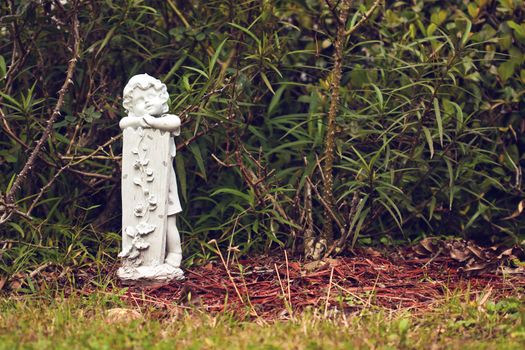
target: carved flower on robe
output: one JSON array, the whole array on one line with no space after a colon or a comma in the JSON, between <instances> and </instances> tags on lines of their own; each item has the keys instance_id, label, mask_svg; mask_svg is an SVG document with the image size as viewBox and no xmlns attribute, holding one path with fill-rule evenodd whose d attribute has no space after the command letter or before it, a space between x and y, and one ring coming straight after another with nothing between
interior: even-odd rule
<instances>
[{"instance_id":1,"label":"carved flower on robe","mask_svg":"<svg viewBox=\"0 0 525 350\"><path fill-rule=\"evenodd\" d=\"M144 204L138 204L134 209L134 214L136 217L140 217L144 216L145 209L143 205Z\"/></svg>"},{"instance_id":2,"label":"carved flower on robe","mask_svg":"<svg viewBox=\"0 0 525 350\"><path fill-rule=\"evenodd\" d=\"M125 228L124 231L128 236L134 238L137 234L137 233L136 229L132 226L129 226Z\"/></svg>"},{"instance_id":3,"label":"carved flower on robe","mask_svg":"<svg viewBox=\"0 0 525 350\"><path fill-rule=\"evenodd\" d=\"M157 205L157 200L155 195L151 195L148 197L149 209L151 211L152 211L156 209Z\"/></svg>"},{"instance_id":4,"label":"carved flower on robe","mask_svg":"<svg viewBox=\"0 0 525 350\"><path fill-rule=\"evenodd\" d=\"M138 258L140 256L140 252L138 250L134 250L129 254L128 259L132 260ZM139 263L141 262L137 262L135 263Z\"/></svg>"},{"instance_id":5,"label":"carved flower on robe","mask_svg":"<svg viewBox=\"0 0 525 350\"><path fill-rule=\"evenodd\" d=\"M141 163L137 158L136 160L135 160L133 165L135 169L140 169Z\"/></svg>"},{"instance_id":6,"label":"carved flower on robe","mask_svg":"<svg viewBox=\"0 0 525 350\"><path fill-rule=\"evenodd\" d=\"M146 235L154 231L156 227L157 226L146 222L140 222L136 227L137 230L139 235Z\"/></svg>"},{"instance_id":7,"label":"carved flower on robe","mask_svg":"<svg viewBox=\"0 0 525 350\"><path fill-rule=\"evenodd\" d=\"M132 244L137 250L142 250L146 249L151 245L143 239L139 237L137 237L133 239Z\"/></svg>"},{"instance_id":8,"label":"carved flower on robe","mask_svg":"<svg viewBox=\"0 0 525 350\"><path fill-rule=\"evenodd\" d=\"M153 175L153 169L149 168L147 168L145 172L147 173L145 174L149 176Z\"/></svg>"},{"instance_id":9,"label":"carved flower on robe","mask_svg":"<svg viewBox=\"0 0 525 350\"><path fill-rule=\"evenodd\" d=\"M133 247L132 245L127 245L129 246L124 247L122 251L118 255L119 258L125 258L129 256L131 252Z\"/></svg>"}]
</instances>

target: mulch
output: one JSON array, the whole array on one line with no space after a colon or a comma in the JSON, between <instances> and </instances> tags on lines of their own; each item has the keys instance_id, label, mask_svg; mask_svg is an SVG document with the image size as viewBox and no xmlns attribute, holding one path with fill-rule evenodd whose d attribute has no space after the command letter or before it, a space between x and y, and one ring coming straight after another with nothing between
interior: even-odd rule
<instances>
[{"instance_id":1,"label":"mulch","mask_svg":"<svg viewBox=\"0 0 525 350\"><path fill-rule=\"evenodd\" d=\"M266 319L289 318L306 309L313 308L325 313L336 310L350 312L366 308L407 309L416 312L424 312L440 304L449 297L461 292L463 297L482 303L510 296L521 298L525 289L525 275L521 273L509 274L500 269L465 272L464 264L446 255L437 255L422 257L409 248L380 251L369 249L358 250L353 256L328 259L318 262L310 262L289 258L282 252L266 256L226 261L220 259L203 266L187 269L185 281L176 281L165 286L154 288L129 288L121 298L131 302L165 307L176 306L214 313L229 312L242 317L260 317Z\"/></svg>"}]
</instances>

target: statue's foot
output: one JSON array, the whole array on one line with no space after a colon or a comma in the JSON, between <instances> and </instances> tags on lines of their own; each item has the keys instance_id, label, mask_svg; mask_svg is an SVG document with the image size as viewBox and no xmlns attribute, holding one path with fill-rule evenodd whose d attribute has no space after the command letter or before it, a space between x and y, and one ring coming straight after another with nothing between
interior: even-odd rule
<instances>
[{"instance_id":1,"label":"statue's foot","mask_svg":"<svg viewBox=\"0 0 525 350\"><path fill-rule=\"evenodd\" d=\"M171 265L172 267L179 268L181 264L182 256L182 254L180 253L168 253L165 259L165 263Z\"/></svg>"},{"instance_id":2,"label":"statue's foot","mask_svg":"<svg viewBox=\"0 0 525 350\"><path fill-rule=\"evenodd\" d=\"M166 263L161 265L151 266L125 267L119 268L117 272L118 277L126 284L142 286L157 286L167 284L174 280L180 280L184 279L184 273L180 268L172 266Z\"/></svg>"}]
</instances>

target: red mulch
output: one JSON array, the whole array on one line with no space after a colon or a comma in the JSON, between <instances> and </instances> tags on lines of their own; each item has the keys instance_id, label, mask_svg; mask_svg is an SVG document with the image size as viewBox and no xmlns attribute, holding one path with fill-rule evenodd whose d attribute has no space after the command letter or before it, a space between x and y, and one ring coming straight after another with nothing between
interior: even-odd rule
<instances>
[{"instance_id":1,"label":"red mulch","mask_svg":"<svg viewBox=\"0 0 525 350\"><path fill-rule=\"evenodd\" d=\"M446 296L458 291L469 291L470 298L496 299L509 296L522 297L525 285L525 276L520 274L503 276L496 271L472 275L465 274L457 261L445 256L434 258L418 258L407 249L403 251L392 251L380 253L372 250L359 251L354 257L341 257L337 259L327 259L319 265L290 259L287 264L284 254L231 261L227 270L220 260L207 265L185 270L187 280L152 289L130 288L122 298L137 303L151 303L157 305L176 305L201 309L208 312L232 312L240 316L257 316L269 319L290 317L288 310L297 313L308 307L349 311L372 306L393 309L412 309L416 311L425 311L444 300ZM329 294L328 308L326 303Z\"/></svg>"}]
</instances>

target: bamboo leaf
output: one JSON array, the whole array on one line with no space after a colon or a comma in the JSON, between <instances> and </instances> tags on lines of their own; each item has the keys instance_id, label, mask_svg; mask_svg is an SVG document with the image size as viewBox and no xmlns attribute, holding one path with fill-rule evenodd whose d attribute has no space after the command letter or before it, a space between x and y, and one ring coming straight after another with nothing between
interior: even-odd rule
<instances>
[{"instance_id":1,"label":"bamboo leaf","mask_svg":"<svg viewBox=\"0 0 525 350\"><path fill-rule=\"evenodd\" d=\"M268 107L267 114L267 116L271 116L278 105L281 99L281 97L283 93L286 88L286 85L283 85L278 89L272 98Z\"/></svg>"},{"instance_id":2,"label":"bamboo leaf","mask_svg":"<svg viewBox=\"0 0 525 350\"><path fill-rule=\"evenodd\" d=\"M438 99L434 98L433 102L436 119L436 120L438 131L440 142L441 147L443 147L443 125L440 108Z\"/></svg>"},{"instance_id":3,"label":"bamboo leaf","mask_svg":"<svg viewBox=\"0 0 525 350\"><path fill-rule=\"evenodd\" d=\"M361 212L358 217L358 221L355 229L353 233L351 248L353 248L359 237L360 232L365 219L366 219L371 208L367 208L362 211Z\"/></svg>"},{"instance_id":4,"label":"bamboo leaf","mask_svg":"<svg viewBox=\"0 0 525 350\"><path fill-rule=\"evenodd\" d=\"M258 47L261 47L261 42L259 38L249 30L235 23L231 23L230 21L229 25L242 31L248 35L257 43Z\"/></svg>"},{"instance_id":5,"label":"bamboo leaf","mask_svg":"<svg viewBox=\"0 0 525 350\"><path fill-rule=\"evenodd\" d=\"M373 84L371 84L375 91L376 95L379 105L379 110L382 111L384 107L384 102L383 95L381 91L377 85Z\"/></svg>"},{"instance_id":6,"label":"bamboo leaf","mask_svg":"<svg viewBox=\"0 0 525 350\"><path fill-rule=\"evenodd\" d=\"M117 26L114 26L109 30L101 43L99 48L96 53L95 56L98 56L100 53L109 42L113 36L114 33L117 28Z\"/></svg>"},{"instance_id":7,"label":"bamboo leaf","mask_svg":"<svg viewBox=\"0 0 525 350\"><path fill-rule=\"evenodd\" d=\"M469 39L471 31L472 26L472 22L469 19L465 18L464 19L466 22L466 27L464 32L462 36L462 41L461 39L462 46L465 46Z\"/></svg>"},{"instance_id":8,"label":"bamboo leaf","mask_svg":"<svg viewBox=\"0 0 525 350\"><path fill-rule=\"evenodd\" d=\"M269 80L264 72L261 72L260 75L263 81L270 91L275 95L275 92L272 87Z\"/></svg>"},{"instance_id":9,"label":"bamboo leaf","mask_svg":"<svg viewBox=\"0 0 525 350\"><path fill-rule=\"evenodd\" d=\"M200 69L190 66L183 66L183 68L193 71L198 73L207 79L209 79L209 77L207 73Z\"/></svg>"},{"instance_id":10,"label":"bamboo leaf","mask_svg":"<svg viewBox=\"0 0 525 350\"><path fill-rule=\"evenodd\" d=\"M244 200L248 203L252 203L251 196L236 189L232 188L219 188L211 193L210 196L215 196L219 194L230 194L240 198Z\"/></svg>"},{"instance_id":11,"label":"bamboo leaf","mask_svg":"<svg viewBox=\"0 0 525 350\"><path fill-rule=\"evenodd\" d=\"M7 72L5 59L4 58L1 54L0 56L0 79L3 79L5 76Z\"/></svg>"},{"instance_id":12,"label":"bamboo leaf","mask_svg":"<svg viewBox=\"0 0 525 350\"><path fill-rule=\"evenodd\" d=\"M423 131L425 135L426 140L429 147L430 153L430 158L432 159L434 155L434 147L432 137L430 132L428 128L424 126L423 127Z\"/></svg>"},{"instance_id":13,"label":"bamboo leaf","mask_svg":"<svg viewBox=\"0 0 525 350\"><path fill-rule=\"evenodd\" d=\"M187 203L188 201L187 193L188 195L187 182L186 168L185 165L184 158L178 151L175 158L175 164L176 168L177 178L180 184L180 189L185 202Z\"/></svg>"},{"instance_id":14,"label":"bamboo leaf","mask_svg":"<svg viewBox=\"0 0 525 350\"><path fill-rule=\"evenodd\" d=\"M208 75L211 76L213 69L225 43L227 42L228 38L226 38L220 43L210 61L208 71Z\"/></svg>"},{"instance_id":15,"label":"bamboo leaf","mask_svg":"<svg viewBox=\"0 0 525 350\"><path fill-rule=\"evenodd\" d=\"M163 81L167 82L171 77L181 66L184 61L187 57L185 54L181 56L172 67L168 73L164 76Z\"/></svg>"},{"instance_id":16,"label":"bamboo leaf","mask_svg":"<svg viewBox=\"0 0 525 350\"><path fill-rule=\"evenodd\" d=\"M195 143L194 143L189 146L189 148L193 155L200 172L201 173L204 180L207 181L206 170L206 169L202 156L199 146Z\"/></svg>"}]
</instances>

